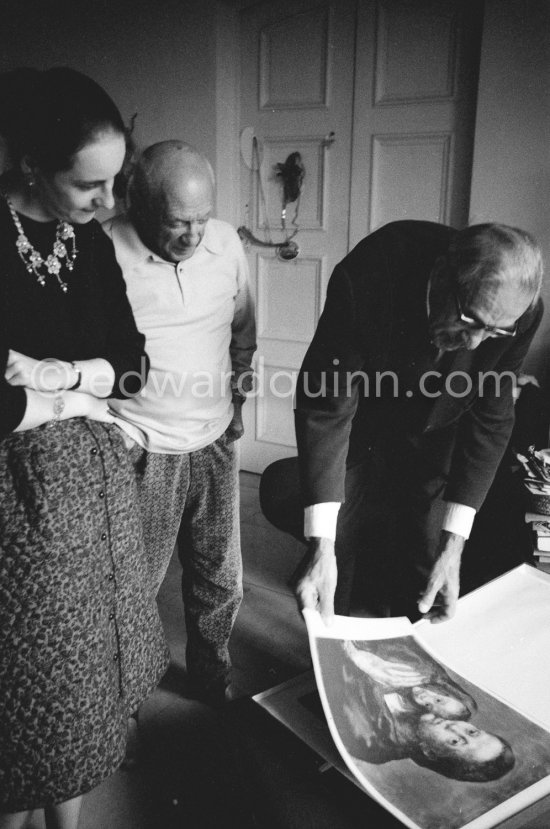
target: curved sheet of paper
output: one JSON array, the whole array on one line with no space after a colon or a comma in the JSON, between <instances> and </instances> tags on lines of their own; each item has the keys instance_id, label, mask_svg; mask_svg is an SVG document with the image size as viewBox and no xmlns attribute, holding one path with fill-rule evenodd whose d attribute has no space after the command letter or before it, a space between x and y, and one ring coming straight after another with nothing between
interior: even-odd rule
<instances>
[{"instance_id":1,"label":"curved sheet of paper","mask_svg":"<svg viewBox=\"0 0 550 829\"><path fill-rule=\"evenodd\" d=\"M414 625L416 634L435 657L450 665L460 673L550 729L550 575L527 565L522 565L459 599L456 616L444 624L435 625L422 620Z\"/></svg>"},{"instance_id":2,"label":"curved sheet of paper","mask_svg":"<svg viewBox=\"0 0 550 829\"><path fill-rule=\"evenodd\" d=\"M366 792L410 829L489 829L550 793L550 733L543 726L453 670L448 663L435 658L422 641L419 629L406 619L356 619L337 616L333 625L326 627L318 613L306 609L305 614L317 686L332 737L349 770ZM465 772L447 768L441 754L457 752L456 744L465 746L459 751L474 753L483 760L499 752L514 767L495 770L493 780L473 781L455 778ZM418 688L432 688L431 705L438 706L437 713L418 704ZM442 739L435 748L425 736L435 729ZM474 765L483 769L479 774L487 774L487 765L481 762ZM440 696L433 696L435 686Z\"/></svg>"}]
</instances>

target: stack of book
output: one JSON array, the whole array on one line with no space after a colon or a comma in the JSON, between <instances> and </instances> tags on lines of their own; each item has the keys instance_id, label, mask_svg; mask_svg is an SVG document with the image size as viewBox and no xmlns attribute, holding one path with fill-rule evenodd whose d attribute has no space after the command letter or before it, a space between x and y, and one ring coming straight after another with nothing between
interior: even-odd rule
<instances>
[{"instance_id":1,"label":"stack of book","mask_svg":"<svg viewBox=\"0 0 550 829\"><path fill-rule=\"evenodd\" d=\"M524 480L524 484L526 491L526 508L525 521L529 524L532 532L533 548L533 553L539 564L550 566L550 467L548 450L536 450L531 446L525 455L517 455L527 474Z\"/></svg>"},{"instance_id":2,"label":"stack of book","mask_svg":"<svg viewBox=\"0 0 550 829\"><path fill-rule=\"evenodd\" d=\"M541 564L550 565L550 515L527 512L525 519L530 525L532 531L533 543L533 554Z\"/></svg>"}]
</instances>

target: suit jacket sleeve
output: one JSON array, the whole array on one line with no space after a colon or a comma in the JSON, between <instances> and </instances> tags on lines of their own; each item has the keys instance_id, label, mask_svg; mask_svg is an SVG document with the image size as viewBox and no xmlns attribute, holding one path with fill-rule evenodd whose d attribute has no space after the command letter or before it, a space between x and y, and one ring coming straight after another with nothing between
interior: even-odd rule
<instances>
[{"instance_id":1,"label":"suit jacket sleeve","mask_svg":"<svg viewBox=\"0 0 550 829\"><path fill-rule=\"evenodd\" d=\"M543 306L540 300L526 323L503 355L495 369L495 377L488 377L483 386L483 393L478 396L473 406L461 417L452 459L448 483L444 496L446 500L464 504L479 510L491 485L510 438L514 422L513 388L514 384L542 316ZM475 382L479 381L476 374Z\"/></svg>"},{"instance_id":2,"label":"suit jacket sleeve","mask_svg":"<svg viewBox=\"0 0 550 829\"><path fill-rule=\"evenodd\" d=\"M344 267L341 263L336 266L329 283L325 307L312 342L306 354L297 382L295 420L302 490L305 506L315 503L344 500L345 469L351 425L357 406L360 375L352 376L361 371L366 360L357 335L356 305L351 281Z\"/></svg>"}]
</instances>

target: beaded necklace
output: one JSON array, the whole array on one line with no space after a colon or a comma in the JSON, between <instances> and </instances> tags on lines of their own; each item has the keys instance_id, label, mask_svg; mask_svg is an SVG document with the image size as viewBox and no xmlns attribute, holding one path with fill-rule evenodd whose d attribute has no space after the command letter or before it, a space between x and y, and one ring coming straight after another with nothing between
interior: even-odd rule
<instances>
[{"instance_id":1,"label":"beaded necklace","mask_svg":"<svg viewBox=\"0 0 550 829\"><path fill-rule=\"evenodd\" d=\"M44 260L42 256L33 246L26 235L16 212L10 200L6 194L2 193L10 212L12 219L19 234L16 241L16 247L19 255L28 273L34 273L39 284L44 287L47 275L40 270L45 267L48 274L54 275L62 291L66 293L68 289L67 283L61 278L60 273L63 266L72 273L78 252L76 246L75 232L72 224L60 219L56 228L56 236L51 254ZM71 240L71 250L69 251L66 244L67 240Z\"/></svg>"}]
</instances>

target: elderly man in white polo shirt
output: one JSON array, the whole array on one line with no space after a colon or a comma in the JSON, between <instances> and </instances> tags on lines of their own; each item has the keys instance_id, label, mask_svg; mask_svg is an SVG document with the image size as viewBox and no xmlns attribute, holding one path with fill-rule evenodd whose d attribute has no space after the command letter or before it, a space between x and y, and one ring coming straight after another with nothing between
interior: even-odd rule
<instances>
[{"instance_id":1,"label":"elderly man in white polo shirt","mask_svg":"<svg viewBox=\"0 0 550 829\"><path fill-rule=\"evenodd\" d=\"M137 474L146 543L156 590L162 581L177 539L183 571L182 586L187 632L186 669L194 694L214 704L224 701L231 675L228 642L242 597L242 568L240 547L237 463L235 440L243 434L241 407L251 381L250 363L256 347L254 313L249 289L247 263L238 234L229 224L210 217L214 200L214 175L208 160L188 144L172 140L153 145L142 154L130 182L128 214L108 220L103 227L113 241L138 327L145 336L152 369L142 394L129 401L110 401L120 427L124 430Z\"/></svg>"}]
</instances>

